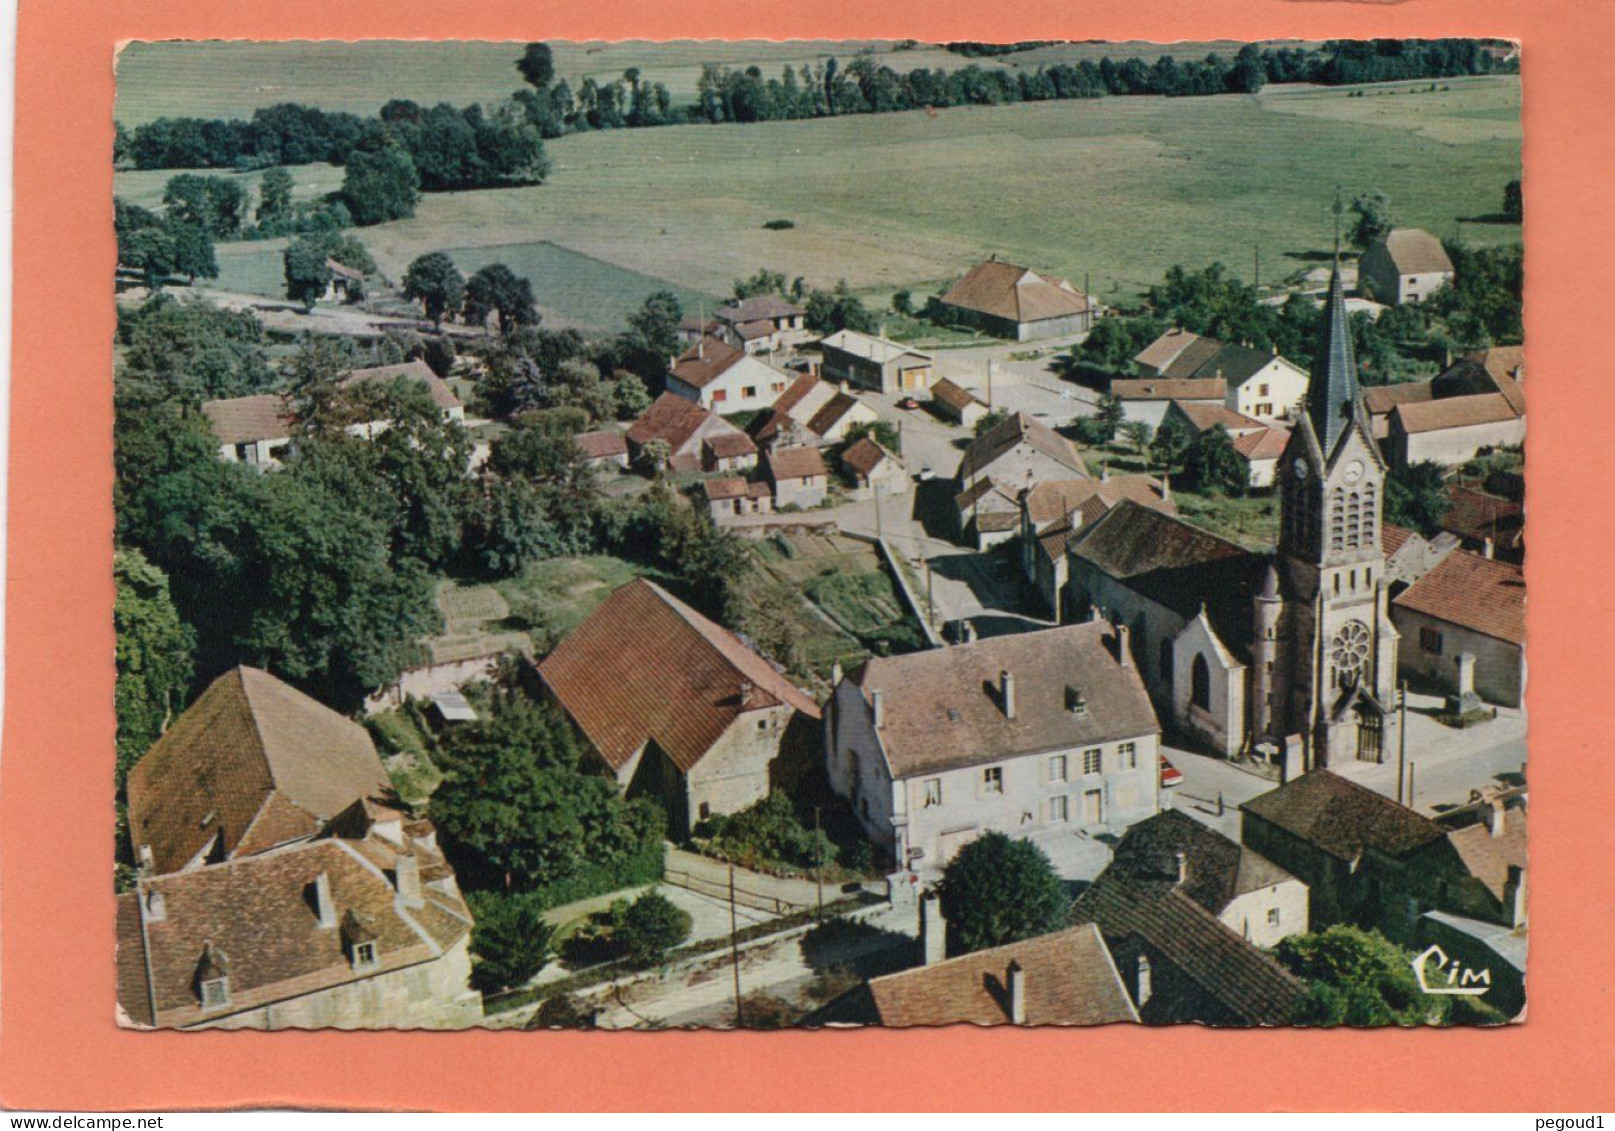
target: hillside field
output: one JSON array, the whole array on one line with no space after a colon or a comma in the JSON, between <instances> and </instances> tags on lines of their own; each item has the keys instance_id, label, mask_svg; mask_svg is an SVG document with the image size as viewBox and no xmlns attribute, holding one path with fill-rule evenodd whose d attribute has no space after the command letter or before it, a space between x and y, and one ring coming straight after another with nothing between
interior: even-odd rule
<instances>
[{"instance_id":1,"label":"hillside field","mask_svg":"<svg viewBox=\"0 0 1615 1131\"><path fill-rule=\"evenodd\" d=\"M1504 183L1521 174L1520 85L1515 77L1485 77L1353 88L1269 87L1259 95L1176 99L1127 97L730 126L698 125L571 135L548 144L555 171L544 186L425 196L415 218L358 231L386 274L396 279L411 259L427 250L450 249L475 267L506 245L532 265L541 307L554 322L611 330L640 293L664 284L685 295L727 295L733 280L765 266L822 287L842 278L881 306L899 286L929 294L990 253L1065 276L1109 302L1128 301L1175 263L1195 267L1220 260L1248 279L1259 247L1263 282L1274 282L1320 259L1330 244L1333 193L1384 189L1399 223L1453 236L1484 244L1519 240L1519 226L1481 221L1499 211ZM571 263L596 280L619 267L635 293L625 303L599 304L597 284L570 281ZM169 173L118 173L118 192L154 204ZM320 165L299 171L299 196L330 189L339 171ZM274 278L271 270L229 271L229 280ZM773 217L793 220L794 230L764 230ZM220 247L220 258L268 250Z\"/></svg>"}]
</instances>

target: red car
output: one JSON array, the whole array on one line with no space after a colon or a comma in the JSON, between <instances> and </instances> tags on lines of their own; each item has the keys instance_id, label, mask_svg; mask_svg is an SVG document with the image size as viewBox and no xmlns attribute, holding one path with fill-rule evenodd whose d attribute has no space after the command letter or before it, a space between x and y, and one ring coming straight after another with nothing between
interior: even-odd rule
<instances>
[{"instance_id":1,"label":"red car","mask_svg":"<svg viewBox=\"0 0 1615 1131\"><path fill-rule=\"evenodd\" d=\"M897 407L904 410L913 410L919 408L919 403L915 398L907 397L898 402Z\"/></svg>"},{"instance_id":2,"label":"red car","mask_svg":"<svg viewBox=\"0 0 1615 1131\"><path fill-rule=\"evenodd\" d=\"M1159 757L1160 786L1166 788L1173 787L1181 784L1184 775L1163 755Z\"/></svg>"}]
</instances>

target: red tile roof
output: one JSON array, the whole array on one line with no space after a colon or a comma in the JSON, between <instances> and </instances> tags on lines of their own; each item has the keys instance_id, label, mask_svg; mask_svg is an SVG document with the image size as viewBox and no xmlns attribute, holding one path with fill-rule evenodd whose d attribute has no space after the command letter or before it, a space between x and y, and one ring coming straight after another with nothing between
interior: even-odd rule
<instances>
[{"instance_id":1,"label":"red tile roof","mask_svg":"<svg viewBox=\"0 0 1615 1131\"><path fill-rule=\"evenodd\" d=\"M1447 487L1447 495L1451 504L1441 521L1441 528L1479 544L1489 537L1500 546L1519 536L1524 524L1524 508L1520 503L1498 497L1454 482Z\"/></svg>"},{"instance_id":2,"label":"red tile roof","mask_svg":"<svg viewBox=\"0 0 1615 1131\"><path fill-rule=\"evenodd\" d=\"M1139 1020L1097 927L1087 924L870 980L868 988L879 1024L892 1027L935 1026L961 1023L988 1026L1010 1024L1008 980L1011 963L1017 965L1024 980L1025 1025L1095 1025Z\"/></svg>"},{"instance_id":3,"label":"red tile roof","mask_svg":"<svg viewBox=\"0 0 1615 1131\"><path fill-rule=\"evenodd\" d=\"M1109 506L1123 499L1131 499L1143 505L1175 513L1177 506L1169 499L1165 482L1145 474L1125 474L1103 479L1046 480L1035 485L1025 496L1028 516L1035 527L1042 527L1049 523L1068 516L1095 498L1103 500Z\"/></svg>"},{"instance_id":4,"label":"red tile roof","mask_svg":"<svg viewBox=\"0 0 1615 1131\"><path fill-rule=\"evenodd\" d=\"M1392 412L1392 420L1408 435L1448 429L1504 422L1518 419L1519 413L1502 393L1492 393L1452 397L1398 405Z\"/></svg>"},{"instance_id":5,"label":"red tile roof","mask_svg":"<svg viewBox=\"0 0 1615 1131\"><path fill-rule=\"evenodd\" d=\"M1205 431L1220 424L1232 436L1237 437L1246 433L1262 430L1269 427L1262 422L1229 408L1224 404L1175 400L1172 405L1186 417L1197 431Z\"/></svg>"},{"instance_id":6,"label":"red tile roof","mask_svg":"<svg viewBox=\"0 0 1615 1131\"><path fill-rule=\"evenodd\" d=\"M578 433L574 438L576 445L585 458L589 460L607 459L627 454L627 437L616 429Z\"/></svg>"},{"instance_id":7,"label":"red tile roof","mask_svg":"<svg viewBox=\"0 0 1615 1131\"><path fill-rule=\"evenodd\" d=\"M313 833L358 798L390 795L390 782L366 729L259 669L240 666L217 678L135 765L127 778L131 843L150 846L153 870L159 874L178 871L217 836L225 855L257 851L284 840Z\"/></svg>"},{"instance_id":8,"label":"red tile roof","mask_svg":"<svg viewBox=\"0 0 1615 1131\"><path fill-rule=\"evenodd\" d=\"M706 438L703 442L715 459L733 459L756 453L757 447L751 437L737 430L733 432L720 432Z\"/></svg>"},{"instance_id":9,"label":"red tile roof","mask_svg":"<svg viewBox=\"0 0 1615 1131\"><path fill-rule=\"evenodd\" d=\"M684 384L697 389L703 388L719 377L734 365L746 357L744 352L716 338L706 336L698 343L689 347L674 363L671 370L673 375Z\"/></svg>"},{"instance_id":10,"label":"red tile roof","mask_svg":"<svg viewBox=\"0 0 1615 1131\"><path fill-rule=\"evenodd\" d=\"M875 441L866 435L847 448L841 457L843 464L859 476L868 477L882 461L892 457L890 453Z\"/></svg>"},{"instance_id":11,"label":"red tile roof","mask_svg":"<svg viewBox=\"0 0 1615 1131\"><path fill-rule=\"evenodd\" d=\"M648 742L654 741L682 772L689 772L742 712L787 705L817 719L819 711L813 701L764 659L728 632L647 580L639 579L618 588L539 665L540 675L561 706L608 765L618 770Z\"/></svg>"},{"instance_id":12,"label":"red tile roof","mask_svg":"<svg viewBox=\"0 0 1615 1131\"><path fill-rule=\"evenodd\" d=\"M1525 640L1525 587L1523 571L1519 566L1486 558L1466 551L1457 551L1450 554L1395 599L1394 605L1463 627L1517 645L1523 645Z\"/></svg>"},{"instance_id":13,"label":"red tile roof","mask_svg":"<svg viewBox=\"0 0 1615 1131\"><path fill-rule=\"evenodd\" d=\"M766 456L769 477L776 481L783 479L804 479L816 476L827 476L828 470L819 449L811 447L774 449Z\"/></svg>"},{"instance_id":14,"label":"red tile roof","mask_svg":"<svg viewBox=\"0 0 1615 1131\"><path fill-rule=\"evenodd\" d=\"M1371 415L1388 415L1397 405L1433 399L1433 390L1429 381L1419 382L1408 382L1363 388L1362 394L1365 407Z\"/></svg>"},{"instance_id":15,"label":"red tile roof","mask_svg":"<svg viewBox=\"0 0 1615 1131\"><path fill-rule=\"evenodd\" d=\"M675 454L679 453L705 424L713 418L713 414L694 402L670 393L663 393L655 400L647 411L629 427L626 434L629 441L637 447L658 439L667 443Z\"/></svg>"},{"instance_id":16,"label":"red tile roof","mask_svg":"<svg viewBox=\"0 0 1615 1131\"><path fill-rule=\"evenodd\" d=\"M932 398L952 408L956 411L961 412L973 405L985 408L986 404L972 393L947 378L940 378L931 385L930 390Z\"/></svg>"},{"instance_id":17,"label":"red tile roof","mask_svg":"<svg viewBox=\"0 0 1615 1131\"><path fill-rule=\"evenodd\" d=\"M1136 363L1162 372L1175 361L1191 346L1203 341L1210 341L1215 350L1221 344L1181 328L1170 328L1133 357Z\"/></svg>"},{"instance_id":18,"label":"red tile roof","mask_svg":"<svg viewBox=\"0 0 1615 1131\"><path fill-rule=\"evenodd\" d=\"M1146 378L1110 381L1110 394L1122 400L1146 401L1175 400L1221 401L1226 397L1227 385L1223 378Z\"/></svg>"},{"instance_id":19,"label":"red tile roof","mask_svg":"<svg viewBox=\"0 0 1615 1131\"><path fill-rule=\"evenodd\" d=\"M744 478L734 477L730 478L718 478L707 480L701 485L702 489L709 501L723 501L746 497L748 484Z\"/></svg>"},{"instance_id":20,"label":"red tile roof","mask_svg":"<svg viewBox=\"0 0 1615 1131\"><path fill-rule=\"evenodd\" d=\"M1022 323L1070 316L1090 310L1089 299L1065 280L1040 275L1027 268L996 260L991 260L976 265L941 298L943 303Z\"/></svg>"},{"instance_id":21,"label":"red tile roof","mask_svg":"<svg viewBox=\"0 0 1615 1131\"><path fill-rule=\"evenodd\" d=\"M287 438L292 434L295 422L291 406L281 394L257 394L247 396L204 402L200 408L221 444L235 444Z\"/></svg>"},{"instance_id":22,"label":"red tile roof","mask_svg":"<svg viewBox=\"0 0 1615 1131\"><path fill-rule=\"evenodd\" d=\"M1234 450L1248 461L1275 460L1281 457L1289 442L1290 434L1288 429L1273 427L1235 437L1233 443Z\"/></svg>"}]
</instances>

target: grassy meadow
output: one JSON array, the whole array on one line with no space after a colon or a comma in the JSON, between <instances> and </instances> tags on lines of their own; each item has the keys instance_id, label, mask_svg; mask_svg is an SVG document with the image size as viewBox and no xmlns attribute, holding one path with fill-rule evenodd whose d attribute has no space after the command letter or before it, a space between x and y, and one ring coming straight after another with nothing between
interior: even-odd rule
<instances>
[{"instance_id":1,"label":"grassy meadow","mask_svg":"<svg viewBox=\"0 0 1615 1131\"><path fill-rule=\"evenodd\" d=\"M1198 267L1220 259L1248 279L1259 247L1262 281L1271 283L1313 264L1329 248L1333 193L1383 189L1399 223L1453 236L1480 243L1517 241L1519 226L1483 221L1499 211L1503 185L1521 170L1520 84L1516 77L1492 76L1345 88L1268 87L1258 95L1191 98L1124 97L731 126L696 125L572 135L547 143L554 174L543 186L427 195L412 218L359 231L386 275L396 280L414 256L447 249L467 268L500 258L533 277L541 307L554 323L611 331L646 292L665 285L688 297L726 295L733 280L764 266L824 287L842 279L880 306L899 287L929 294L990 253L1082 281L1107 302L1128 301L1175 263ZM404 67L365 74L313 68L325 85L281 94L312 99L343 84L371 84L372 103L390 95L427 97L410 86L431 77ZM225 289L279 288L278 275L262 256L276 245L219 249ZM745 44L636 46L611 62L639 61L651 75L663 53L745 57ZM159 201L168 172L119 172L117 191L148 206ZM300 198L335 188L340 171L324 165L295 170ZM119 72L131 105L148 105L155 79L134 69L135 54ZM445 58L462 59L491 45L448 45ZM231 106L205 95L190 112L222 112ZM351 50L424 51L416 44L367 44ZM791 219L793 230L763 229L774 218ZM906 53L960 60L935 48ZM559 73L570 74L577 59L560 56ZM287 67L287 83L305 70ZM245 61L231 75L251 75Z\"/></svg>"}]
</instances>

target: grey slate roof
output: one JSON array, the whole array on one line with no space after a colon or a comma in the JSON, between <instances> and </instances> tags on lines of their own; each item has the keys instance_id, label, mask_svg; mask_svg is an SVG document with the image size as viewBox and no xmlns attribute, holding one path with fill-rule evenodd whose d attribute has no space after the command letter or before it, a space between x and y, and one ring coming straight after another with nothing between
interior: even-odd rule
<instances>
[{"instance_id":1,"label":"grey slate roof","mask_svg":"<svg viewBox=\"0 0 1615 1131\"><path fill-rule=\"evenodd\" d=\"M1324 769L1314 770L1245 803L1241 808L1338 859L1349 862L1367 848L1393 858L1403 856L1447 835L1441 826L1413 810Z\"/></svg>"},{"instance_id":2,"label":"grey slate roof","mask_svg":"<svg viewBox=\"0 0 1615 1131\"><path fill-rule=\"evenodd\" d=\"M1165 810L1130 827L1117 847L1106 874L1114 873L1142 891L1161 893L1178 886L1177 853L1186 857L1187 877L1180 890L1213 915L1220 915L1236 897L1296 878L1276 864L1177 810Z\"/></svg>"},{"instance_id":3,"label":"grey slate roof","mask_svg":"<svg viewBox=\"0 0 1615 1131\"><path fill-rule=\"evenodd\" d=\"M1344 288L1337 265L1331 274L1329 292L1308 386L1307 410L1315 434L1326 458L1332 454L1338 440L1355 414L1361 409L1358 373L1345 307Z\"/></svg>"}]
</instances>

